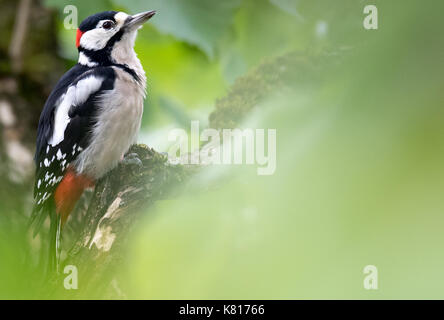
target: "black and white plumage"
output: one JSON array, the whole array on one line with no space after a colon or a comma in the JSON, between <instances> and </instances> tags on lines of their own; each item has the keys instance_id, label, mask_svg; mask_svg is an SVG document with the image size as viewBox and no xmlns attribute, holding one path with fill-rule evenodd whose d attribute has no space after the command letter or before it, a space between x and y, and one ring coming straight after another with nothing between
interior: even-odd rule
<instances>
[{"instance_id":1,"label":"black and white plumage","mask_svg":"<svg viewBox=\"0 0 444 320\"><path fill-rule=\"evenodd\" d=\"M116 73L112 67L100 67L92 68L77 64L63 76L49 97L46 103L40 118L37 137L37 143L35 156L36 168L36 175L34 191L35 203L35 211L40 211L47 200L51 198L57 185L62 179L67 168L91 143L92 129L97 122L98 111L101 104L100 97L114 89Z\"/></svg>"},{"instance_id":2,"label":"black and white plumage","mask_svg":"<svg viewBox=\"0 0 444 320\"><path fill-rule=\"evenodd\" d=\"M84 184L85 180L94 181L116 166L124 154L135 141L140 125L142 114L146 80L144 70L133 49L137 31L143 23L153 16L155 12L151 11L131 16L123 12L107 11L89 17L80 24L76 42L79 52L79 62L62 77L50 95L40 116L35 154L36 172L34 191L35 203L31 219L36 233L48 214L54 211L59 215L69 215L67 208L71 208L70 189L76 189L76 184Z\"/></svg>"}]
</instances>

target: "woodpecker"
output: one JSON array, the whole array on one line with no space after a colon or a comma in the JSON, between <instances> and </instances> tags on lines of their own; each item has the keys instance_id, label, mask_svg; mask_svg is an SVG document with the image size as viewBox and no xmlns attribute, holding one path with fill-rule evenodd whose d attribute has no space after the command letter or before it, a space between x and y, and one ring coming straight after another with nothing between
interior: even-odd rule
<instances>
[{"instance_id":1,"label":"woodpecker","mask_svg":"<svg viewBox=\"0 0 444 320\"><path fill-rule=\"evenodd\" d=\"M79 52L78 63L63 75L47 99L39 120L35 153L36 175L34 189L34 205L30 221L34 236L38 233L47 216L50 216L50 269L58 268L60 252L61 231L76 203L86 188L93 187L96 181L117 165L129 148L135 141L140 127L146 88L146 75L134 49L138 29L157 12L151 10L134 15L129 15L123 12L107 11L88 16L79 26L76 37L76 46Z\"/></svg>"}]
</instances>

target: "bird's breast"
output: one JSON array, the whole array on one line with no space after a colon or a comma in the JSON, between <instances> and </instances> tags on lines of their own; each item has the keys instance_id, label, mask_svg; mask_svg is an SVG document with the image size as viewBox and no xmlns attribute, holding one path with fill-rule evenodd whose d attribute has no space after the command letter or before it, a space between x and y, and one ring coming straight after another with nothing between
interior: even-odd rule
<instances>
[{"instance_id":1,"label":"bird's breast","mask_svg":"<svg viewBox=\"0 0 444 320\"><path fill-rule=\"evenodd\" d=\"M143 103L145 91L144 85L134 79L131 75L120 69L116 71L116 78L113 90L110 90L102 94L99 99L99 106L100 110L97 114L96 122L92 130L91 140L89 145L78 157L74 164L78 173L82 173L97 179L116 166L124 154L132 144L136 142L137 135L140 128L143 110Z\"/></svg>"}]
</instances>

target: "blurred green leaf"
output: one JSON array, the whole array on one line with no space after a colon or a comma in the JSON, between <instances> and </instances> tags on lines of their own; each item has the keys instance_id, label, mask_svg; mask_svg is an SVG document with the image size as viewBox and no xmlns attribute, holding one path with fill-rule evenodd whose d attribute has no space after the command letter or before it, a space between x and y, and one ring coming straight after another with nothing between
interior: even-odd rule
<instances>
[{"instance_id":1,"label":"blurred green leaf","mask_svg":"<svg viewBox=\"0 0 444 320\"><path fill-rule=\"evenodd\" d=\"M270 2L286 12L298 18L302 19L302 18L298 12L297 7L297 0L270 0Z\"/></svg>"},{"instance_id":2,"label":"blurred green leaf","mask_svg":"<svg viewBox=\"0 0 444 320\"><path fill-rule=\"evenodd\" d=\"M307 38L310 39L311 35L304 32L305 30L298 19L291 15L287 14L272 4L267 0L244 0L236 15L232 33L228 34L225 38L219 49L223 63L223 73L230 82L250 68L257 65L267 57L274 56L302 47L307 43Z\"/></svg>"},{"instance_id":3,"label":"blurred green leaf","mask_svg":"<svg viewBox=\"0 0 444 320\"><path fill-rule=\"evenodd\" d=\"M190 0L186 1L180 0L148 0L144 1L130 0L114 0L114 3L127 7L133 13L149 10L158 10L157 17L153 18L152 22L161 32L172 35L181 40L198 47L207 54L210 59L214 57L216 45L224 33L232 23L235 10L241 5L241 0L226 0L222 1L212 0Z\"/></svg>"}]
</instances>

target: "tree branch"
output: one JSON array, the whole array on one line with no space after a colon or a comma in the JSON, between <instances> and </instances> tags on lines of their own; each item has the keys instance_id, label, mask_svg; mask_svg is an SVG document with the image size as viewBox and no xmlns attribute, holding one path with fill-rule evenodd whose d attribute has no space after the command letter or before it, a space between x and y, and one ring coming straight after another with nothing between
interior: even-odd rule
<instances>
[{"instance_id":1,"label":"tree branch","mask_svg":"<svg viewBox=\"0 0 444 320\"><path fill-rule=\"evenodd\" d=\"M141 144L132 146L129 153L136 153L142 162L141 166L121 164L98 182L91 197L87 211L83 205L71 215L81 217L82 221L79 235L69 252L63 265L76 265L79 270L79 278L86 280L80 294L96 295L102 297L105 292L111 297L120 295L116 289L117 282L113 278L113 270L122 263L122 256L130 234L141 214L142 210L148 208L157 200L162 199L173 192L175 185L183 183L191 172L182 166L169 164L166 157Z\"/></svg>"}]
</instances>

